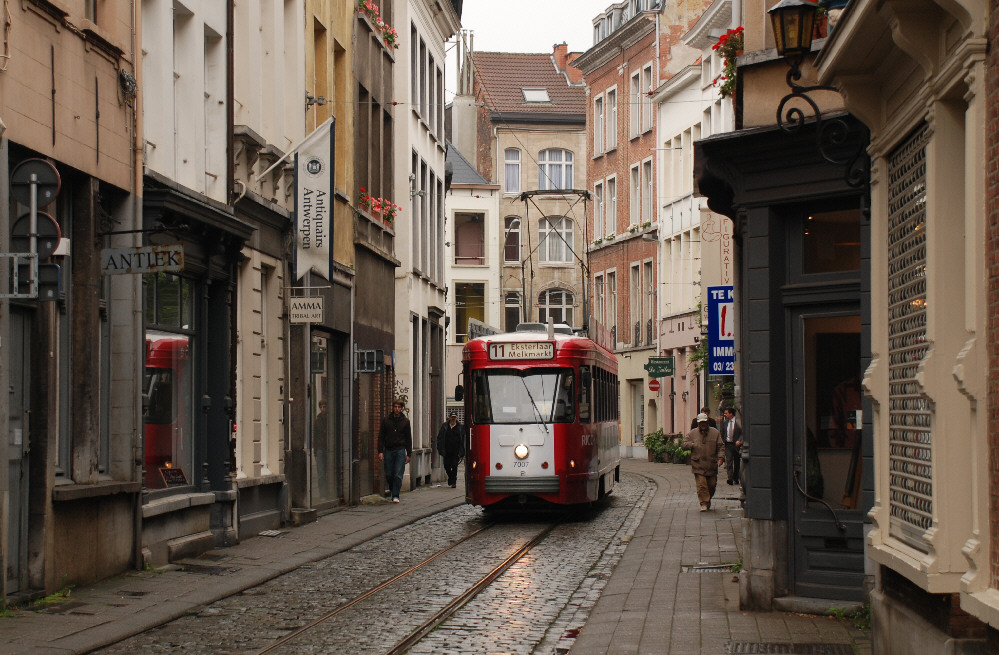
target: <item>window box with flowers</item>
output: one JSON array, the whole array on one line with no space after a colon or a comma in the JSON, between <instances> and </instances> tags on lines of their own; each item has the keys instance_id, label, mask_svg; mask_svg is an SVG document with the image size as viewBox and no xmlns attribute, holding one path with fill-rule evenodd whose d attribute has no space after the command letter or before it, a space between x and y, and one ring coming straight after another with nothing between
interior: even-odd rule
<instances>
[{"instance_id":1,"label":"window box with flowers","mask_svg":"<svg viewBox=\"0 0 999 655\"><path fill-rule=\"evenodd\" d=\"M383 21L380 15L378 6L369 0L358 0L357 7L358 12L366 16L372 25L375 31L380 34L385 45L391 49L399 49L399 39L397 31L389 25Z\"/></svg>"},{"instance_id":2,"label":"window box with flowers","mask_svg":"<svg viewBox=\"0 0 999 655\"><path fill-rule=\"evenodd\" d=\"M392 224L395 218L401 209L399 205L393 203L387 199L374 197L367 193L364 187L361 187L357 203L359 209L365 211L375 218L379 218L387 224Z\"/></svg>"},{"instance_id":3,"label":"window box with flowers","mask_svg":"<svg viewBox=\"0 0 999 655\"><path fill-rule=\"evenodd\" d=\"M634 234L638 232L639 228L638 224L633 224L628 227L628 229L629 233Z\"/></svg>"},{"instance_id":4,"label":"window box with flowers","mask_svg":"<svg viewBox=\"0 0 999 655\"><path fill-rule=\"evenodd\" d=\"M737 70L736 65L737 57L742 54L744 45L744 28L740 26L736 28L728 30L726 34L722 35L712 49L718 51L723 61L723 71L714 79L713 84L718 87L721 97L729 97L734 95L737 83Z\"/></svg>"},{"instance_id":5,"label":"window box with flowers","mask_svg":"<svg viewBox=\"0 0 999 655\"><path fill-rule=\"evenodd\" d=\"M599 246L603 241L603 239L602 238L598 238L593 241L593 245L595 246Z\"/></svg>"},{"instance_id":6,"label":"window box with flowers","mask_svg":"<svg viewBox=\"0 0 999 655\"><path fill-rule=\"evenodd\" d=\"M605 236L605 240L607 241L611 241L615 239L616 235L613 233Z\"/></svg>"}]
</instances>

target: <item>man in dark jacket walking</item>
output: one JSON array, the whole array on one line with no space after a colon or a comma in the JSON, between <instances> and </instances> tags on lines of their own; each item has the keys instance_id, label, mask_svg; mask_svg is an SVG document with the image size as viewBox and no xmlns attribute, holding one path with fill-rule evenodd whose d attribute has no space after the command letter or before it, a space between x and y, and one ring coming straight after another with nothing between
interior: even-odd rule
<instances>
[{"instance_id":1,"label":"man in dark jacket walking","mask_svg":"<svg viewBox=\"0 0 999 655\"><path fill-rule=\"evenodd\" d=\"M392 503L399 503L402 483L406 464L410 461L412 450L412 436L410 420L403 414L404 404L401 399L396 399L393 404L392 412L382 420L379 432L379 459L384 461L385 476L390 487Z\"/></svg>"},{"instance_id":2,"label":"man in dark jacket walking","mask_svg":"<svg viewBox=\"0 0 999 655\"><path fill-rule=\"evenodd\" d=\"M451 411L447 420L442 425L437 435L437 450L443 458L443 465L447 478L449 487L456 488L457 467L460 460L464 455L464 426L458 421L456 412Z\"/></svg>"}]
</instances>

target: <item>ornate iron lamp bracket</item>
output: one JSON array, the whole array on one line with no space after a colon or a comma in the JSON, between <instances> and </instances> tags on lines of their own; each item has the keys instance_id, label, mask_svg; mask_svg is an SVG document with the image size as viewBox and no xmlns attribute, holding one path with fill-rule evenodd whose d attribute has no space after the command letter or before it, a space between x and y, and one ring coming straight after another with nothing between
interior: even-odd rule
<instances>
[{"instance_id":1,"label":"ornate iron lamp bracket","mask_svg":"<svg viewBox=\"0 0 999 655\"><path fill-rule=\"evenodd\" d=\"M816 146L823 159L832 164L846 165L844 180L851 188L860 188L866 185L869 175L869 161L866 156L864 143L860 144L845 156L834 154L835 150L840 150L849 142L850 130L849 125L842 117L824 118L817 104L808 94L815 91L829 91L840 93L836 87L828 85L801 86L797 83L802 77L800 67L803 60L801 55L789 59L790 69L787 74L786 81L791 92L782 98L777 108L777 123L781 130L788 134L796 134L804 124L807 118L803 107L789 103L794 100L799 99L808 105L815 117L816 137Z\"/></svg>"}]
</instances>

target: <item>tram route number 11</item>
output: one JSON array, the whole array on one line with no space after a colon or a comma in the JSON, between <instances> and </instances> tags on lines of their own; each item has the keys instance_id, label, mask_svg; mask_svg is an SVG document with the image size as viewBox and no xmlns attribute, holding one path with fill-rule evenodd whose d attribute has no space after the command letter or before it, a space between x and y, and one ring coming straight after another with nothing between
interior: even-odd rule
<instances>
[{"instance_id":1,"label":"tram route number 11","mask_svg":"<svg viewBox=\"0 0 999 655\"><path fill-rule=\"evenodd\" d=\"M554 359L554 343L547 342L504 342L490 343L488 352L490 360Z\"/></svg>"}]
</instances>

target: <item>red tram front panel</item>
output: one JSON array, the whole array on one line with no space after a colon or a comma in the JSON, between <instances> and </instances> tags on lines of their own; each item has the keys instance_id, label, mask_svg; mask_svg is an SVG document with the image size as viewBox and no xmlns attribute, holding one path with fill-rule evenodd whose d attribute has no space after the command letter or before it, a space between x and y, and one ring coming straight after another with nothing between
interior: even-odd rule
<instances>
[{"instance_id":1,"label":"red tram front panel","mask_svg":"<svg viewBox=\"0 0 999 655\"><path fill-rule=\"evenodd\" d=\"M549 339L542 333L512 333L481 338L469 342L464 349L465 379L469 387L466 402L466 419L470 430L466 471L466 499L472 504L488 506L512 499L535 498L557 504L576 504L594 501L612 488L619 463L617 422L596 422L592 409L592 368L597 365L616 372L616 359L588 339L559 335Z\"/></svg>"}]
</instances>

